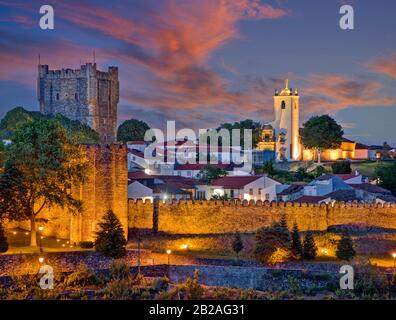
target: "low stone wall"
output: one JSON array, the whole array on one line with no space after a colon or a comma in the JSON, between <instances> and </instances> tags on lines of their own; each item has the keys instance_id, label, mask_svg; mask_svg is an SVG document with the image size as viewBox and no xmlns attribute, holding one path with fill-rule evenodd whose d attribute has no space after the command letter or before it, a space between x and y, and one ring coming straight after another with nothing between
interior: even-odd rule
<instances>
[{"instance_id":1,"label":"low stone wall","mask_svg":"<svg viewBox=\"0 0 396 320\"><path fill-rule=\"evenodd\" d=\"M307 273L299 270L293 270L275 269L251 267L211 266L170 266L170 281L174 283L181 283L186 281L187 277L192 277L196 269L199 271L199 282L204 285L246 289L267 290L271 289L276 290L285 290L290 288L289 276L297 279L302 289L313 287L325 288L330 283L336 283L338 276L336 272Z\"/></svg>"}]
</instances>

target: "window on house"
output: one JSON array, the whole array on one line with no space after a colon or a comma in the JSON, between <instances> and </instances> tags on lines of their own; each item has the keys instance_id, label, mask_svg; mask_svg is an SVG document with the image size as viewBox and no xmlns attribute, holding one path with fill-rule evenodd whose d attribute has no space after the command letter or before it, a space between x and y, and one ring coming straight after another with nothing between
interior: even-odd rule
<instances>
[{"instance_id":1,"label":"window on house","mask_svg":"<svg viewBox=\"0 0 396 320\"><path fill-rule=\"evenodd\" d=\"M192 173L189 169L187 172L187 176L189 176L190 177Z\"/></svg>"},{"instance_id":2,"label":"window on house","mask_svg":"<svg viewBox=\"0 0 396 320\"><path fill-rule=\"evenodd\" d=\"M104 125L105 125L107 121L106 117L105 119L104 117L102 121Z\"/></svg>"},{"instance_id":3,"label":"window on house","mask_svg":"<svg viewBox=\"0 0 396 320\"><path fill-rule=\"evenodd\" d=\"M286 104L285 101L282 101L281 105L281 109L285 109L286 108Z\"/></svg>"},{"instance_id":4,"label":"window on house","mask_svg":"<svg viewBox=\"0 0 396 320\"><path fill-rule=\"evenodd\" d=\"M56 96L56 100L59 100L59 93L57 93Z\"/></svg>"},{"instance_id":5,"label":"window on house","mask_svg":"<svg viewBox=\"0 0 396 320\"><path fill-rule=\"evenodd\" d=\"M261 195L262 193L262 188L259 188L258 191L258 195Z\"/></svg>"},{"instance_id":6,"label":"window on house","mask_svg":"<svg viewBox=\"0 0 396 320\"><path fill-rule=\"evenodd\" d=\"M249 190L249 194L252 195L253 195L253 189L251 187Z\"/></svg>"},{"instance_id":7,"label":"window on house","mask_svg":"<svg viewBox=\"0 0 396 320\"><path fill-rule=\"evenodd\" d=\"M136 160L135 156L133 156L132 159L134 162Z\"/></svg>"},{"instance_id":8,"label":"window on house","mask_svg":"<svg viewBox=\"0 0 396 320\"><path fill-rule=\"evenodd\" d=\"M271 194L267 193L265 195L265 200L268 200L269 202L270 196L270 195Z\"/></svg>"},{"instance_id":9,"label":"window on house","mask_svg":"<svg viewBox=\"0 0 396 320\"><path fill-rule=\"evenodd\" d=\"M233 200L234 196L234 190L230 190L230 198L232 198Z\"/></svg>"},{"instance_id":10,"label":"window on house","mask_svg":"<svg viewBox=\"0 0 396 320\"><path fill-rule=\"evenodd\" d=\"M78 101L78 95L79 94L75 93L75 100Z\"/></svg>"},{"instance_id":11,"label":"window on house","mask_svg":"<svg viewBox=\"0 0 396 320\"><path fill-rule=\"evenodd\" d=\"M179 171L177 172L178 176L181 176L181 171Z\"/></svg>"}]
</instances>

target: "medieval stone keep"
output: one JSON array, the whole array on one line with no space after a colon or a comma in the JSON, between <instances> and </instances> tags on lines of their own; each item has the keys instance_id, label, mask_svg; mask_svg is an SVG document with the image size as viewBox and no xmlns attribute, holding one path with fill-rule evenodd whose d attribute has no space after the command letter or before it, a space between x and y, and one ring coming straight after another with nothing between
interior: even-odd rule
<instances>
[{"instance_id":1,"label":"medieval stone keep","mask_svg":"<svg viewBox=\"0 0 396 320\"><path fill-rule=\"evenodd\" d=\"M38 65L38 98L40 106L40 110L43 114L50 115L61 114L73 120L77 120L88 125L93 129L98 132L102 143L113 143L116 139L117 113L117 105L119 101L119 92L118 67L109 67L107 72L103 72L96 69L96 63L87 63L77 70L68 69L56 70L49 70L48 65Z\"/></svg>"}]
</instances>

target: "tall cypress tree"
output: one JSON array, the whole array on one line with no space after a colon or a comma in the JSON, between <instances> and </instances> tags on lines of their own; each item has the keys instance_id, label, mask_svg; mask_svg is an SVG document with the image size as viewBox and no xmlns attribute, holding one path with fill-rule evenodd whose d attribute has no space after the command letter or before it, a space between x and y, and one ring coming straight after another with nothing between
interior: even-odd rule
<instances>
[{"instance_id":1,"label":"tall cypress tree","mask_svg":"<svg viewBox=\"0 0 396 320\"><path fill-rule=\"evenodd\" d=\"M234 237L232 243L232 247L234 252L238 255L241 250L243 250L244 246L244 244L242 240L241 236L239 232L238 232L234 234Z\"/></svg>"},{"instance_id":2,"label":"tall cypress tree","mask_svg":"<svg viewBox=\"0 0 396 320\"><path fill-rule=\"evenodd\" d=\"M107 256L115 258L119 258L123 257L126 253L126 246L127 242L124 236L124 232L121 224L119 220L112 210L108 210L103 219L99 224L99 230L96 234L95 246L95 250Z\"/></svg>"},{"instance_id":3,"label":"tall cypress tree","mask_svg":"<svg viewBox=\"0 0 396 320\"><path fill-rule=\"evenodd\" d=\"M303 258L307 260L314 260L317 254L317 249L313 236L311 232L308 232L305 237L303 243Z\"/></svg>"},{"instance_id":4,"label":"tall cypress tree","mask_svg":"<svg viewBox=\"0 0 396 320\"><path fill-rule=\"evenodd\" d=\"M291 235L292 245L291 243L291 248L293 255L297 258L301 258L303 249L302 247L301 238L298 227L297 223L294 223L293 228Z\"/></svg>"},{"instance_id":5,"label":"tall cypress tree","mask_svg":"<svg viewBox=\"0 0 396 320\"><path fill-rule=\"evenodd\" d=\"M2 253L7 252L8 248L8 246L7 237L5 235L5 231L0 221L0 253Z\"/></svg>"},{"instance_id":6,"label":"tall cypress tree","mask_svg":"<svg viewBox=\"0 0 396 320\"><path fill-rule=\"evenodd\" d=\"M336 256L341 260L346 260L348 261L357 255L353 247L353 243L352 240L348 234L343 234L340 240L337 245Z\"/></svg>"}]
</instances>

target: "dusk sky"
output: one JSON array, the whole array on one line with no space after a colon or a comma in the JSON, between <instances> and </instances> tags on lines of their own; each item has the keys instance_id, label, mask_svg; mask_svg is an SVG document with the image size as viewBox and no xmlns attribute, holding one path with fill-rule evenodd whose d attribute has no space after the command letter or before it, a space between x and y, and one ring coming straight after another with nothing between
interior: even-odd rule
<instances>
[{"instance_id":1,"label":"dusk sky","mask_svg":"<svg viewBox=\"0 0 396 320\"><path fill-rule=\"evenodd\" d=\"M144 120L152 127L164 127L166 120L175 120L178 128L189 127L194 129L216 127L221 123L242 120L248 118L265 123L273 120L273 89L284 87L284 78L289 78L291 88L298 88L301 99L301 123L312 115L331 114L344 128L347 138L369 144L382 144L385 140L396 148L396 1L392 0L276 0L272 1L248 0L185 0L41 1L0 0L0 117L19 104L30 110L38 110L36 87L38 53L43 64L48 64L50 68L79 68L80 63L92 62L94 49L99 69L106 71L109 65L119 66L120 87L119 122L131 118ZM39 7L44 4L53 5L55 13L55 30L41 30L39 26ZM341 4L352 4L355 11L355 30L343 31L339 26Z\"/></svg>"}]
</instances>

